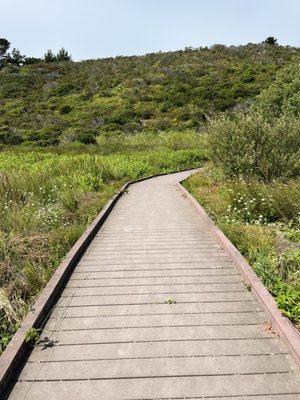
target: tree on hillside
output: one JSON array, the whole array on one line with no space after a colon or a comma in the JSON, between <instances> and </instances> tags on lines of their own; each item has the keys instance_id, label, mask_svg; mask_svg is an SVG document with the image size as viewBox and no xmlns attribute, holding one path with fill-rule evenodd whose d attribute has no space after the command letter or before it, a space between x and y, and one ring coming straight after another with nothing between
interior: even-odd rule
<instances>
[{"instance_id":1,"label":"tree on hillside","mask_svg":"<svg viewBox=\"0 0 300 400\"><path fill-rule=\"evenodd\" d=\"M56 57L53 53L51 49L48 49L46 53L44 55L44 61L47 62L47 63L56 61Z\"/></svg>"},{"instance_id":2,"label":"tree on hillside","mask_svg":"<svg viewBox=\"0 0 300 400\"><path fill-rule=\"evenodd\" d=\"M8 50L10 46L10 42L6 39L4 38L0 38L0 56L4 56Z\"/></svg>"},{"instance_id":3,"label":"tree on hillside","mask_svg":"<svg viewBox=\"0 0 300 400\"><path fill-rule=\"evenodd\" d=\"M277 39L275 37L271 36L269 37L267 37L264 42L265 43L270 45L274 45L277 44Z\"/></svg>"},{"instance_id":4,"label":"tree on hillside","mask_svg":"<svg viewBox=\"0 0 300 400\"><path fill-rule=\"evenodd\" d=\"M62 47L59 51L56 56L56 60L59 61L71 61L71 59L72 59L70 54L69 54L67 50L66 50Z\"/></svg>"},{"instance_id":5,"label":"tree on hillside","mask_svg":"<svg viewBox=\"0 0 300 400\"><path fill-rule=\"evenodd\" d=\"M38 63L42 61L42 59L34 57L25 57L24 62L24 64L33 64Z\"/></svg>"},{"instance_id":6,"label":"tree on hillside","mask_svg":"<svg viewBox=\"0 0 300 400\"><path fill-rule=\"evenodd\" d=\"M3 38L0 38L0 69L7 65L7 64L19 66L20 64L24 63L25 57L18 49L14 48L13 49L10 53L8 51L10 47L10 43L7 39Z\"/></svg>"},{"instance_id":7,"label":"tree on hillside","mask_svg":"<svg viewBox=\"0 0 300 400\"><path fill-rule=\"evenodd\" d=\"M21 64L23 64L25 59L25 55L22 55L20 51L18 49L14 48L13 49L10 54L7 55L7 63L10 64L18 66Z\"/></svg>"},{"instance_id":8,"label":"tree on hillside","mask_svg":"<svg viewBox=\"0 0 300 400\"><path fill-rule=\"evenodd\" d=\"M7 55L7 51L8 51L10 46L10 42L6 39L4 38L0 38L0 70L5 64L5 60Z\"/></svg>"},{"instance_id":9,"label":"tree on hillside","mask_svg":"<svg viewBox=\"0 0 300 400\"><path fill-rule=\"evenodd\" d=\"M68 51L63 48L61 48L58 52L57 54L54 54L50 48L45 54L44 57L45 62L49 63L51 62L70 61L72 60L71 56L68 52Z\"/></svg>"},{"instance_id":10,"label":"tree on hillside","mask_svg":"<svg viewBox=\"0 0 300 400\"><path fill-rule=\"evenodd\" d=\"M4 38L0 38L0 70L6 65L10 65L19 66L22 64L31 64L39 62L44 61L48 63L53 62L67 61L71 61L72 59L71 55L63 47L59 50L57 54L54 54L51 49L47 50L47 51L44 55L43 60L35 57L27 57L21 54L19 50L15 48L10 52L8 52L10 48L10 42Z\"/></svg>"}]
</instances>

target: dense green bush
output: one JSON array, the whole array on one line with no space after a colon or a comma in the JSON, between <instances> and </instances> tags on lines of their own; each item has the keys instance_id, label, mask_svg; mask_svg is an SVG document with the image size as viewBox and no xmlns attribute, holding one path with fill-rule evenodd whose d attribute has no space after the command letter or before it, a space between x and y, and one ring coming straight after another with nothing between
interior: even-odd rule
<instances>
[{"instance_id":1,"label":"dense green bush","mask_svg":"<svg viewBox=\"0 0 300 400\"><path fill-rule=\"evenodd\" d=\"M267 180L279 177L286 178L298 175L300 170L300 65L291 65L279 72L274 83L260 94L254 104L247 111L239 111L233 115L225 114L213 119L209 125L209 142L213 160L224 168L225 172L230 176L241 175L247 177L255 175Z\"/></svg>"},{"instance_id":2,"label":"dense green bush","mask_svg":"<svg viewBox=\"0 0 300 400\"><path fill-rule=\"evenodd\" d=\"M22 137L19 133L14 132L10 132L8 128L4 130L1 130L0 128L0 144L11 145L17 145L23 142Z\"/></svg>"},{"instance_id":3,"label":"dense green bush","mask_svg":"<svg viewBox=\"0 0 300 400\"><path fill-rule=\"evenodd\" d=\"M211 122L209 128L209 143L213 160L222 166L227 174L231 176L240 175L247 177L256 175L266 180L270 180L277 177L287 177L296 176L300 171L300 120L292 117L283 116L271 122L266 121L259 113L251 112L249 113L239 113L234 118L227 115L223 115Z\"/></svg>"},{"instance_id":4,"label":"dense green bush","mask_svg":"<svg viewBox=\"0 0 300 400\"><path fill-rule=\"evenodd\" d=\"M97 142L95 136L95 132L91 130L90 131L86 130L83 130L78 134L77 139L80 142L86 144L96 144Z\"/></svg>"},{"instance_id":5,"label":"dense green bush","mask_svg":"<svg viewBox=\"0 0 300 400\"><path fill-rule=\"evenodd\" d=\"M47 126L41 128L41 129L34 131L28 130L30 131L24 132L23 139L25 143L34 144L41 146L55 145L59 143L59 138L62 132L62 127L58 124L55 124Z\"/></svg>"},{"instance_id":6,"label":"dense green bush","mask_svg":"<svg viewBox=\"0 0 300 400\"><path fill-rule=\"evenodd\" d=\"M300 117L300 64L292 64L279 71L277 74L275 82L272 84L258 96L254 105L253 104L253 109L257 111L264 116L264 118L271 122L273 118L279 117L282 115Z\"/></svg>"},{"instance_id":7,"label":"dense green bush","mask_svg":"<svg viewBox=\"0 0 300 400\"><path fill-rule=\"evenodd\" d=\"M67 114L71 112L72 110L72 109L69 105L65 105L61 107L60 110L60 114Z\"/></svg>"},{"instance_id":8,"label":"dense green bush","mask_svg":"<svg viewBox=\"0 0 300 400\"><path fill-rule=\"evenodd\" d=\"M66 129L61 136L60 141L61 144L66 144L78 141L79 142L86 144L95 144L97 143L96 139L97 131L91 129L87 129L83 127L73 127Z\"/></svg>"}]
</instances>

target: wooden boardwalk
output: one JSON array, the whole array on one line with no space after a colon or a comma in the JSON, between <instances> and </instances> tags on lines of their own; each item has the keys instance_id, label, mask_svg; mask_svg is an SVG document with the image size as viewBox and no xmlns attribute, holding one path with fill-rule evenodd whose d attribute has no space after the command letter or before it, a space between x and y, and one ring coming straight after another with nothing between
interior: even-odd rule
<instances>
[{"instance_id":1,"label":"wooden boardwalk","mask_svg":"<svg viewBox=\"0 0 300 400\"><path fill-rule=\"evenodd\" d=\"M149 399L295 400L300 399L300 382L299 375L284 343L265 328L266 316L244 284L240 274L218 243L210 236L205 225L195 210L175 185L189 174L180 173L156 178L133 185L118 203L74 271L42 334L48 346L41 344L34 349L11 393L9 400L132 400Z\"/></svg>"}]
</instances>

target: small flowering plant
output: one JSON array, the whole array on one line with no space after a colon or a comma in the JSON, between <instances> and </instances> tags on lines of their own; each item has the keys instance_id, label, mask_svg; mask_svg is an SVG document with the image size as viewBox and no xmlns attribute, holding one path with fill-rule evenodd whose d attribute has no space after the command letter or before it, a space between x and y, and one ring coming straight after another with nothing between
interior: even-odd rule
<instances>
[{"instance_id":1,"label":"small flowering plant","mask_svg":"<svg viewBox=\"0 0 300 400\"><path fill-rule=\"evenodd\" d=\"M252 184L244 181L242 181L237 183L236 188L237 190L230 190L230 203L227 209L225 219L229 222L236 222L241 221L252 224L267 224L276 222L277 218L275 206L271 193L263 193L262 191L258 192L255 187L252 187Z\"/></svg>"}]
</instances>

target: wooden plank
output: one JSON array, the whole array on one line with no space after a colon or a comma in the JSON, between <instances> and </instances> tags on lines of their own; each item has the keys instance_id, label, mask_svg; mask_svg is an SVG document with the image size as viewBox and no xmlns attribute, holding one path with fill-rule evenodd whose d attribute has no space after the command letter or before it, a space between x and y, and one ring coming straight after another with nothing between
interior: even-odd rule
<instances>
[{"instance_id":1,"label":"wooden plank","mask_svg":"<svg viewBox=\"0 0 300 400\"><path fill-rule=\"evenodd\" d=\"M221 356L225 357L228 356L259 355L286 354L286 349L278 339L272 338L262 338L258 339L235 339L212 341L207 340L204 345L198 341L179 341L140 343L121 343L93 344L81 345L80 352L77 345L71 345L67 347L67 355L65 346L43 347L42 345L38 346L29 359L29 362L47 362L58 361L116 359L159 358Z\"/></svg>"},{"instance_id":2,"label":"wooden plank","mask_svg":"<svg viewBox=\"0 0 300 400\"><path fill-rule=\"evenodd\" d=\"M64 400L70 398L73 400L117 400L156 400L177 399L182 400L187 398L216 399L221 399L232 396L236 397L239 396L247 400L258 399L253 396L266 395L268 400L273 400L281 394L282 396L280 400L286 400L289 393L295 394L299 397L299 377L295 374L275 374L237 375L229 375L195 377L167 378L163 377L157 378L98 380L73 381L37 382L34 383L28 382L19 383L11 397L10 400L18 400L23 399L25 395L31 400L39 400L43 399L52 400Z\"/></svg>"}]
</instances>

